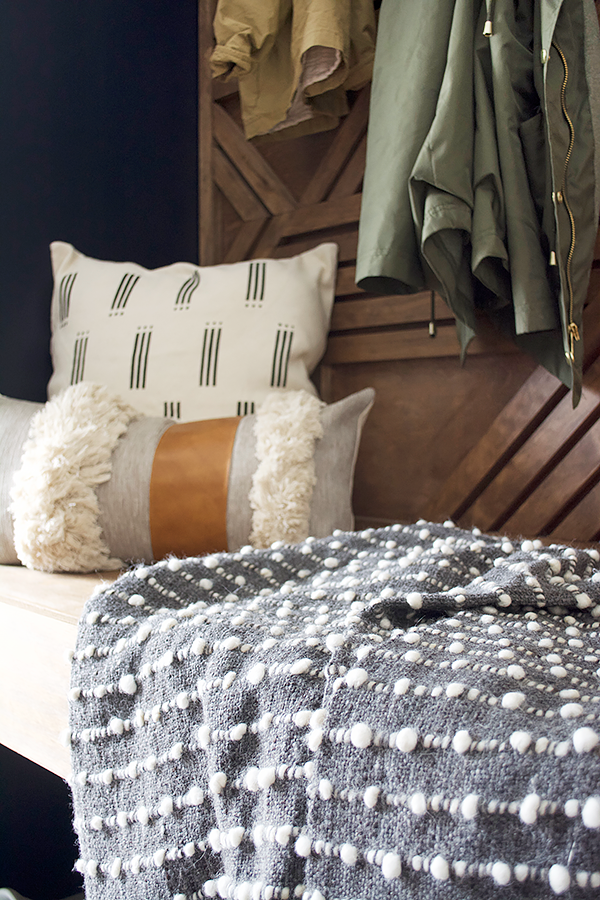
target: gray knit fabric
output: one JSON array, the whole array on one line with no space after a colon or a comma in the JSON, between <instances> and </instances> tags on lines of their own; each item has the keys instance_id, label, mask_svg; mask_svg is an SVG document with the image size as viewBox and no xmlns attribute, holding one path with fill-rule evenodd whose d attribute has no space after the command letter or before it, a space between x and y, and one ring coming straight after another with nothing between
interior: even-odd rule
<instances>
[{"instance_id":1,"label":"gray knit fabric","mask_svg":"<svg viewBox=\"0 0 600 900\"><path fill-rule=\"evenodd\" d=\"M468 900L472 898L589 898L600 892L600 554L509 540L424 522L356 533L342 533L297 545L179 560L133 569L85 605L73 661L70 712L74 808L87 900L194 900L210 896L240 900L380 900Z\"/></svg>"}]
</instances>

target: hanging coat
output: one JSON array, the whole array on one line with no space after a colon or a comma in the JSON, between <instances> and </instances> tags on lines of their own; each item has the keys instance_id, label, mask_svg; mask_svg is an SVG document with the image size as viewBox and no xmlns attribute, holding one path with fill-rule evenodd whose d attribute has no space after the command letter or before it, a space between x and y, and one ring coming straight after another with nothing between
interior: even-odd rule
<instances>
[{"instance_id":1,"label":"hanging coat","mask_svg":"<svg viewBox=\"0 0 600 900\"><path fill-rule=\"evenodd\" d=\"M418 4L384 0L381 8L375 63L357 262L357 284L368 291L399 294L431 289L440 292L455 314L462 353L477 330L478 313L483 312L573 390L574 404L580 398L582 357L582 311L587 290L600 209L600 41L594 0L426 0Z\"/></svg>"},{"instance_id":2,"label":"hanging coat","mask_svg":"<svg viewBox=\"0 0 600 900\"><path fill-rule=\"evenodd\" d=\"M219 0L214 20L216 45L211 56L212 75L222 80L238 77L242 117L247 138L285 131L286 137L334 128L348 111L346 91L359 89L371 79L375 44L375 18L372 0Z\"/></svg>"}]
</instances>

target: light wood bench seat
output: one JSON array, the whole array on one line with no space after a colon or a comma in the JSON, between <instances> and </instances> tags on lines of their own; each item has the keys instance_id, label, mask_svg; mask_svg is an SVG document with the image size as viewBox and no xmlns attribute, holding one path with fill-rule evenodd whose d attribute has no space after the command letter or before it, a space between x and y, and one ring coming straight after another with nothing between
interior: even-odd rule
<instances>
[{"instance_id":1,"label":"light wood bench seat","mask_svg":"<svg viewBox=\"0 0 600 900\"><path fill-rule=\"evenodd\" d=\"M22 567L1 565L0 570L0 742L14 751L66 779L70 772L69 750L60 742L60 734L67 726L67 696L69 684L68 651L75 647L78 620L85 602L97 585L114 580L117 573L104 573L97 575L50 574L33 571Z\"/></svg>"}]
</instances>

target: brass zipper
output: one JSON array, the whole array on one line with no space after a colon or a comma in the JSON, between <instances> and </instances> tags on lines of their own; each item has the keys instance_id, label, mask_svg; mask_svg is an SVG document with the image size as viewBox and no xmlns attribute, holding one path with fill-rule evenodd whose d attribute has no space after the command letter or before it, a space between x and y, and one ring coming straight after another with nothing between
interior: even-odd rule
<instances>
[{"instance_id":1,"label":"brass zipper","mask_svg":"<svg viewBox=\"0 0 600 900\"><path fill-rule=\"evenodd\" d=\"M564 70L564 76L561 89L561 104L563 115L568 125L570 137L568 149L564 160L562 189L559 193L562 197L562 201L569 217L571 232L570 246L565 268L565 273L569 299L569 317L568 330L570 345L567 356L571 365L574 361L574 342L580 340L579 330L573 319L573 313L574 297L572 283L571 267L576 241L576 231L575 220L568 201L566 189L567 171L573 149L575 137L574 126L567 109L566 100L566 90L569 77L569 72L567 60L561 49L556 43L552 41L552 46L556 49L561 59Z\"/></svg>"}]
</instances>

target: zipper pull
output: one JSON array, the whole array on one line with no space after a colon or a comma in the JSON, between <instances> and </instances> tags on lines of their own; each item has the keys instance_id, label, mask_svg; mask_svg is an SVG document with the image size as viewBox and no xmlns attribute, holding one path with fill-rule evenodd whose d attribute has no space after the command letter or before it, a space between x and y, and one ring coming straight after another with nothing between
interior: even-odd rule
<instances>
[{"instance_id":1,"label":"zipper pull","mask_svg":"<svg viewBox=\"0 0 600 900\"><path fill-rule=\"evenodd\" d=\"M556 254L554 250L550 251L549 264L551 266L556 266L557 264L557 259Z\"/></svg>"},{"instance_id":2,"label":"zipper pull","mask_svg":"<svg viewBox=\"0 0 600 900\"><path fill-rule=\"evenodd\" d=\"M570 343L570 350L566 354L568 360L572 365L575 358L574 347L575 341L580 341L580 335L579 330L575 322L570 322L568 326L568 331Z\"/></svg>"},{"instance_id":3,"label":"zipper pull","mask_svg":"<svg viewBox=\"0 0 600 900\"><path fill-rule=\"evenodd\" d=\"M435 305L435 292L431 290L430 297L430 311L429 332L429 336L433 338L436 337Z\"/></svg>"},{"instance_id":4,"label":"zipper pull","mask_svg":"<svg viewBox=\"0 0 600 900\"><path fill-rule=\"evenodd\" d=\"M493 32L493 23L492 21L493 17L492 8L493 0L486 0L486 12L487 18L484 25L483 34L484 36L488 37L492 36Z\"/></svg>"}]
</instances>

